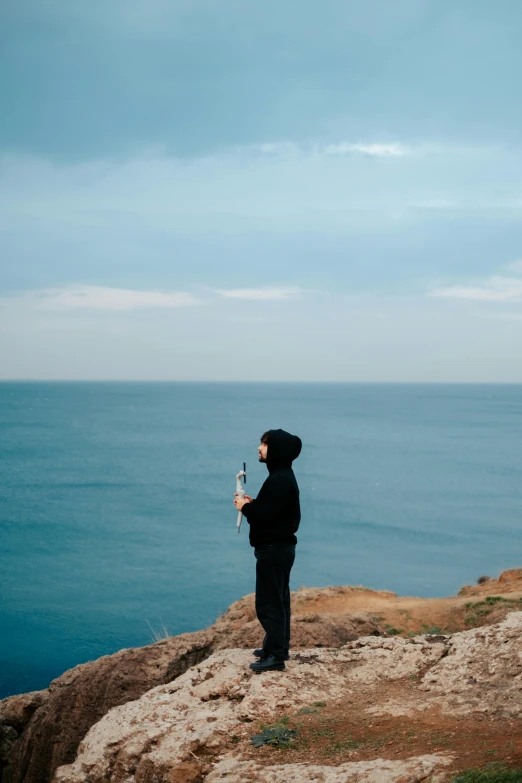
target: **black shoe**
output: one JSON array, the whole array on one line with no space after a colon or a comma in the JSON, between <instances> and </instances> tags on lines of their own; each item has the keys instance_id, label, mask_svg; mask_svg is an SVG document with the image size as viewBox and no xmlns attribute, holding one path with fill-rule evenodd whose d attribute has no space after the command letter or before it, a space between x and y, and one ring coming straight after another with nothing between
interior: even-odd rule
<instances>
[{"instance_id":1,"label":"black shoe","mask_svg":"<svg viewBox=\"0 0 522 783\"><path fill-rule=\"evenodd\" d=\"M256 673L261 673L267 671L271 671L275 670L280 671L284 671L286 667L283 659L278 659L271 655L267 655L267 656L251 664L249 668Z\"/></svg>"},{"instance_id":2,"label":"black shoe","mask_svg":"<svg viewBox=\"0 0 522 783\"><path fill-rule=\"evenodd\" d=\"M264 650L260 648L254 650L253 653L254 656L260 659L262 659L266 658L269 654ZM286 661L290 659L290 657L288 653L282 658Z\"/></svg>"}]
</instances>

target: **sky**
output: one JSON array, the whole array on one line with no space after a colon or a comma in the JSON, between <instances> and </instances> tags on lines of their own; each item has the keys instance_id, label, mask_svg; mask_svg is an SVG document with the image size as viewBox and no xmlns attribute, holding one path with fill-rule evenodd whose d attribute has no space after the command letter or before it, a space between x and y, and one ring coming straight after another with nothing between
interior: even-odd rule
<instances>
[{"instance_id":1,"label":"sky","mask_svg":"<svg viewBox=\"0 0 522 783\"><path fill-rule=\"evenodd\" d=\"M38 0L3 0L0 10L0 379L451 382L522 382L522 46L522 4L517 0L270 0Z\"/></svg>"}]
</instances>

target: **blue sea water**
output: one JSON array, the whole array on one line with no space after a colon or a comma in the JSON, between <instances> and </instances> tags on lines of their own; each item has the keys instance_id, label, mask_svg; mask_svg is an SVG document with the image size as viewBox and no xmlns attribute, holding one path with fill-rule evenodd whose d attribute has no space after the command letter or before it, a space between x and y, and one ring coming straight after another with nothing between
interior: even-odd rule
<instances>
[{"instance_id":1,"label":"blue sea water","mask_svg":"<svg viewBox=\"0 0 522 783\"><path fill-rule=\"evenodd\" d=\"M249 492L255 494L267 473L257 461L258 438L265 429L282 427L302 436L304 448L295 468L301 490L303 515L292 587L357 584L423 596L449 595L479 576L522 565L522 385L223 384L159 383L7 383L0 384L0 630L0 696L41 688L67 668L124 647L150 643L153 629L178 633L206 627L235 600L254 589L254 562L246 524L238 537L232 503L236 473L247 461Z\"/></svg>"}]
</instances>

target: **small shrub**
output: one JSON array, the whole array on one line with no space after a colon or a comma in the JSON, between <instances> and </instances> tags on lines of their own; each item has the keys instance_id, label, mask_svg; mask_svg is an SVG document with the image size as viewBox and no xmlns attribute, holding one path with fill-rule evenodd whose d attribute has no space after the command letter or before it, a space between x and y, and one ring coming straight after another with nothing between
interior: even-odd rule
<instances>
[{"instance_id":1,"label":"small shrub","mask_svg":"<svg viewBox=\"0 0 522 783\"><path fill-rule=\"evenodd\" d=\"M281 748L288 748L291 743L298 734L297 730L290 729L285 726L277 726L272 728L268 727L264 728L262 732L251 737L251 743L256 747L260 747L266 744L280 747Z\"/></svg>"},{"instance_id":2,"label":"small shrub","mask_svg":"<svg viewBox=\"0 0 522 783\"><path fill-rule=\"evenodd\" d=\"M319 707L318 708L324 707L326 706L326 702L322 701L317 701L313 703L314 708L315 707Z\"/></svg>"},{"instance_id":3,"label":"small shrub","mask_svg":"<svg viewBox=\"0 0 522 783\"><path fill-rule=\"evenodd\" d=\"M477 584L481 585L489 581L491 581L491 577L490 577L486 575L481 575L477 580Z\"/></svg>"}]
</instances>

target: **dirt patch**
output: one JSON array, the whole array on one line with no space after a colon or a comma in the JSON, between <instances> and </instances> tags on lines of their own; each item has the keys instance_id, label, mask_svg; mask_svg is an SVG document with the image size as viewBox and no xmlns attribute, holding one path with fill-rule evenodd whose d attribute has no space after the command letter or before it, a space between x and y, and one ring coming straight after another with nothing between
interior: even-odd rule
<instances>
[{"instance_id":1,"label":"dirt patch","mask_svg":"<svg viewBox=\"0 0 522 783\"><path fill-rule=\"evenodd\" d=\"M459 595L489 595L516 592L522 591L522 568L514 568L502 572L497 579L492 579L488 577L481 577L476 585L469 585L462 587L459 591Z\"/></svg>"},{"instance_id":2,"label":"dirt patch","mask_svg":"<svg viewBox=\"0 0 522 783\"><path fill-rule=\"evenodd\" d=\"M470 592L455 597L435 598L402 597L389 592L347 587L316 589L302 589L292 595L292 610L295 618L312 612L333 617L343 615L357 616L370 622L383 634L409 636L425 633L435 634L440 633L449 634L502 621L510 611L519 611L522 607L522 585L519 581L507 582L492 579L487 586L489 592L474 592L475 588L469 588ZM497 593L492 593L496 585Z\"/></svg>"},{"instance_id":3,"label":"dirt patch","mask_svg":"<svg viewBox=\"0 0 522 783\"><path fill-rule=\"evenodd\" d=\"M268 745L256 749L250 743L250 735L262 731L266 724L256 723L232 739L231 745L242 759L253 760L262 765L301 763L335 766L350 761L363 761L381 758L399 760L431 753L446 753L455 758L448 770L455 773L474 767L480 767L492 762L502 762L512 769L522 768L522 719L509 720L478 714L461 717L453 717L441 714L438 708L414 709L419 695L413 678L373 688L360 689L341 702L330 704L317 701L295 714L281 716L278 722L269 725L282 725L298 732L297 738L286 749ZM410 714L398 717L373 715L368 711L388 701L409 702L413 708Z\"/></svg>"}]
</instances>

